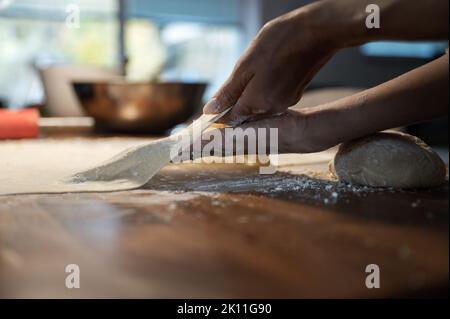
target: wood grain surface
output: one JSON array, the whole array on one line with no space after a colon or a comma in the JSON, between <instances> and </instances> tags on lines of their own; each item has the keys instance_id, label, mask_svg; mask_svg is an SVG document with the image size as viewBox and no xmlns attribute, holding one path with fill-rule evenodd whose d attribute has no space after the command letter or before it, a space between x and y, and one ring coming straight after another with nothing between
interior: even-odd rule
<instances>
[{"instance_id":1,"label":"wood grain surface","mask_svg":"<svg viewBox=\"0 0 450 319\"><path fill-rule=\"evenodd\" d=\"M448 218L448 185L434 191L366 192L339 191L333 183L317 187L287 173L259 175L257 167L233 164L183 164L169 166L156 176L142 190L99 194L32 195L0 197L0 297L7 298L95 298L121 297L130 298L205 298L228 297L232 298L373 297L395 297L429 295L445 295L448 287L449 255ZM374 263L381 268L381 289L367 289L365 285L365 266ZM81 273L81 288L68 290L65 285L65 266L78 263ZM313 169L326 171L324 164Z\"/></svg>"}]
</instances>

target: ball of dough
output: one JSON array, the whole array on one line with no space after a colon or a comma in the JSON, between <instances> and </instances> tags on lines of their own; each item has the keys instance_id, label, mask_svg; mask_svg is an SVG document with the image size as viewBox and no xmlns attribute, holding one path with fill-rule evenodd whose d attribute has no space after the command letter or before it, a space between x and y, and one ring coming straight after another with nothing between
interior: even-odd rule
<instances>
[{"instance_id":1,"label":"ball of dough","mask_svg":"<svg viewBox=\"0 0 450 319\"><path fill-rule=\"evenodd\" d=\"M341 181L348 183L376 187L415 188L426 188L442 185L446 180L446 165L442 160L431 148L418 138L407 134L396 132L381 132L376 134L348 142L341 145L330 166L331 172Z\"/></svg>"}]
</instances>

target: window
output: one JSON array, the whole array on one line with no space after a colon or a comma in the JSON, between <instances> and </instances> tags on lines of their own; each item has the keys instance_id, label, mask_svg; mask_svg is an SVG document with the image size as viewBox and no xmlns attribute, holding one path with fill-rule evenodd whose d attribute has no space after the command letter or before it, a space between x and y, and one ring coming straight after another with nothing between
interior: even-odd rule
<instances>
[{"instance_id":1,"label":"window","mask_svg":"<svg viewBox=\"0 0 450 319\"><path fill-rule=\"evenodd\" d=\"M361 47L362 53L369 56L388 57L399 57L427 59L431 59L435 58L444 53L447 47L448 47L448 43L436 42L423 42L419 43L405 42L373 42L365 45Z\"/></svg>"},{"instance_id":2,"label":"window","mask_svg":"<svg viewBox=\"0 0 450 319\"><path fill-rule=\"evenodd\" d=\"M8 0L0 9L0 82L0 99L7 101L10 107L20 107L24 105L41 102L43 98L43 93L37 69L53 64L77 64L116 67L118 63L117 42L116 0L91 1L87 0L72 0L68 1L54 0ZM68 5L77 5L80 9L80 28L69 27L66 23Z\"/></svg>"},{"instance_id":3,"label":"window","mask_svg":"<svg viewBox=\"0 0 450 319\"><path fill-rule=\"evenodd\" d=\"M116 68L120 68L119 37L118 0L0 0L0 99L6 101L8 106L15 108L42 102L45 98L37 69L56 64L77 64ZM125 4L125 12L127 20L125 26L125 45L128 62L126 68L129 80L145 80L160 79L170 81L193 81L208 82L210 85L205 98L209 97L227 77L243 49L244 42L238 0L219 1L203 0L127 0ZM78 5L80 16L80 28L69 27L66 22L68 17L67 8L74 5Z\"/></svg>"},{"instance_id":4,"label":"window","mask_svg":"<svg viewBox=\"0 0 450 319\"><path fill-rule=\"evenodd\" d=\"M127 73L130 79L142 80L158 77L163 80L172 81L192 81L209 82L209 86L205 98L209 98L226 79L242 51L245 40L241 29L240 2L236 0L219 1L203 0L167 0L163 1L155 0L129 0L127 10L128 21L126 28L126 45L129 62Z\"/></svg>"},{"instance_id":5,"label":"window","mask_svg":"<svg viewBox=\"0 0 450 319\"><path fill-rule=\"evenodd\" d=\"M206 98L210 97L226 79L239 56L241 51L241 33L237 27L228 25L214 25L191 22L178 22L166 23L158 25L146 19L135 19L128 20L126 28L127 48L128 59L127 74L130 80L148 80L156 78L166 81L201 82L206 82L210 84L206 93Z\"/></svg>"}]
</instances>

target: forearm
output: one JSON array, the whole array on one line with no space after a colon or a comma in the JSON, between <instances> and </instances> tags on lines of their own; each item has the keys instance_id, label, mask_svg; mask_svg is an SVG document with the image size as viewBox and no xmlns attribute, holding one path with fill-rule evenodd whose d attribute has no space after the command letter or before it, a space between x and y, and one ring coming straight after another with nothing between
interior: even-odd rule
<instances>
[{"instance_id":1,"label":"forearm","mask_svg":"<svg viewBox=\"0 0 450 319\"><path fill-rule=\"evenodd\" d=\"M310 140L319 145L332 146L342 142L391 128L408 125L446 116L448 114L449 100L448 84L449 80L449 56L445 55L439 59L388 82L350 97L305 111L308 119L307 130L311 130Z\"/></svg>"},{"instance_id":2,"label":"forearm","mask_svg":"<svg viewBox=\"0 0 450 319\"><path fill-rule=\"evenodd\" d=\"M272 129L278 129L278 153L309 153L323 151L340 143L375 133L384 130L442 117L448 115L449 101L448 85L449 81L449 57L446 55L441 58L386 83L352 96L319 106L299 110L293 109L279 116L271 116L261 120L248 122L239 126L243 130L252 129L256 130L265 129L267 133ZM220 145L225 148L224 129L218 129L221 137ZM244 144L244 149L236 150L236 154L248 154ZM267 139L265 143L268 153L271 140ZM210 143L210 138L204 138L204 145Z\"/></svg>"},{"instance_id":3,"label":"forearm","mask_svg":"<svg viewBox=\"0 0 450 319\"><path fill-rule=\"evenodd\" d=\"M342 48L379 40L437 40L448 39L449 0L434 0L420 1L412 0L322 0L299 9L290 14L297 15L298 21L306 25L317 34L319 38L324 37L325 41L333 43L338 47ZM366 19L368 15L365 8L370 4L376 4L380 9L380 28L374 28L370 29L366 27Z\"/></svg>"},{"instance_id":4,"label":"forearm","mask_svg":"<svg viewBox=\"0 0 450 319\"><path fill-rule=\"evenodd\" d=\"M369 0L369 2L380 5L381 11L381 24L379 29L371 29L363 28L363 40L367 41L382 40L443 40L448 39L449 7L449 0L430 0L422 1L400 0Z\"/></svg>"}]
</instances>

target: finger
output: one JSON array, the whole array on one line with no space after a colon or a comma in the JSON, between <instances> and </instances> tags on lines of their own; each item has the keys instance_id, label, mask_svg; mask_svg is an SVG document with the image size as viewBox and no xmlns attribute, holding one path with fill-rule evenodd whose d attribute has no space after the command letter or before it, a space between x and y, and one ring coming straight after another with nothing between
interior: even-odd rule
<instances>
[{"instance_id":1,"label":"finger","mask_svg":"<svg viewBox=\"0 0 450 319\"><path fill-rule=\"evenodd\" d=\"M191 160L200 160L211 156L218 157L232 156L251 155L255 155L258 149L257 146L258 146L257 135L249 139L248 136L238 132L238 133L231 131L227 131L227 129L232 130L232 128L223 128L219 129L215 129L206 134L203 135L201 140L198 145L200 148L195 149L195 144L191 148ZM248 144L253 143L253 148Z\"/></svg>"},{"instance_id":2,"label":"finger","mask_svg":"<svg viewBox=\"0 0 450 319\"><path fill-rule=\"evenodd\" d=\"M296 104L300 100L304 90L316 74L331 57L331 55L324 55L324 57L318 60L312 57L304 58L302 63L297 62L298 57L295 56L285 57L284 63L275 66L269 65L259 65L258 71L248 84L226 119L230 125L234 126L248 120L253 120L263 118L272 115L284 113L290 107Z\"/></svg>"},{"instance_id":3,"label":"finger","mask_svg":"<svg viewBox=\"0 0 450 319\"><path fill-rule=\"evenodd\" d=\"M254 155L256 150L259 154L269 154L272 147L272 143L277 143L277 148L279 153L289 153L293 151L298 137L295 136L296 128L299 124L301 117L299 112L290 110L284 114L279 116L270 117L263 120L245 123L236 128L227 128L213 129L205 132L199 141L198 148L191 148L191 159L201 159L202 157L215 156L246 155ZM277 130L276 140L274 140L273 129ZM255 143L251 148L249 143ZM261 128L265 132L261 135ZM253 129L253 134L250 133ZM252 136L255 138L248 138Z\"/></svg>"},{"instance_id":4,"label":"finger","mask_svg":"<svg viewBox=\"0 0 450 319\"><path fill-rule=\"evenodd\" d=\"M244 57L242 61L237 63L237 65L228 79L214 96L205 106L203 110L204 114L216 114L221 112L230 107L235 105L244 90L251 79L253 75L252 65L249 58Z\"/></svg>"},{"instance_id":5,"label":"finger","mask_svg":"<svg viewBox=\"0 0 450 319\"><path fill-rule=\"evenodd\" d=\"M256 115L261 115L267 112L261 110L264 107L270 108L269 103L265 101L264 91L259 91L258 94L256 88L262 86L256 82L261 78L260 72L252 78L246 87L244 91L236 102L230 112L218 121L233 127L239 126L246 121L256 117Z\"/></svg>"},{"instance_id":6,"label":"finger","mask_svg":"<svg viewBox=\"0 0 450 319\"><path fill-rule=\"evenodd\" d=\"M255 76L250 82L233 108L226 119L230 125L235 126L251 119L257 119L284 112L289 107L296 103L298 99L295 87L291 88L289 84L289 89L285 90L282 88L276 87L280 84L269 83L273 78L268 72L262 71Z\"/></svg>"}]
</instances>

